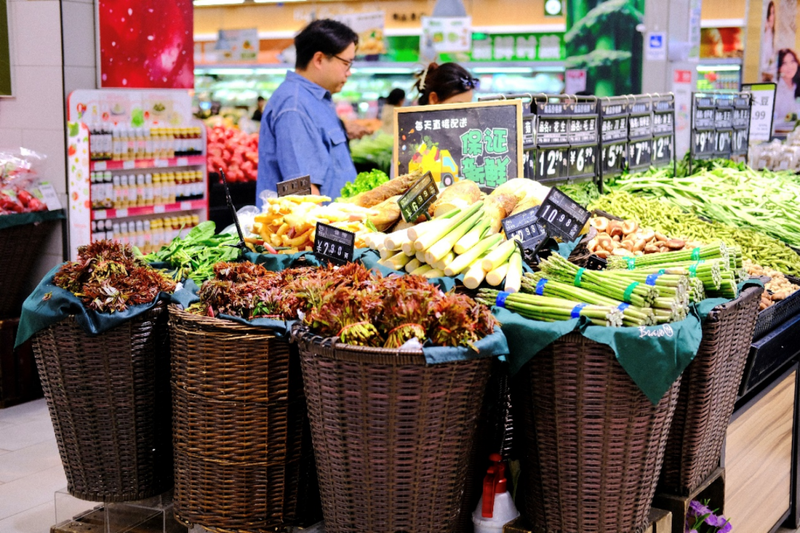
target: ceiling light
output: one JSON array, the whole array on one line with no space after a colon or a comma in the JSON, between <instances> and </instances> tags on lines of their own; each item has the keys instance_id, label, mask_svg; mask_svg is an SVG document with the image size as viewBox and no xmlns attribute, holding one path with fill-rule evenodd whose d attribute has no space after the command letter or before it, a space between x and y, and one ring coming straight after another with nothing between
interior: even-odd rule
<instances>
[{"instance_id":1,"label":"ceiling light","mask_svg":"<svg viewBox=\"0 0 800 533\"><path fill-rule=\"evenodd\" d=\"M210 6L233 5L239 4L243 4L245 0L193 0L193 5L199 7Z\"/></svg>"}]
</instances>

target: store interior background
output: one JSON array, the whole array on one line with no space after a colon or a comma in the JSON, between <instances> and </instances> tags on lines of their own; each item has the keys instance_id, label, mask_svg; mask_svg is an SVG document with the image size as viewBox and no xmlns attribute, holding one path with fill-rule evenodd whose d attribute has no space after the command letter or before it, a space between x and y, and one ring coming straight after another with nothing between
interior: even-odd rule
<instances>
[{"instance_id":1,"label":"store interior background","mask_svg":"<svg viewBox=\"0 0 800 533\"><path fill-rule=\"evenodd\" d=\"M14 97L0 99L0 145L14 147L21 146L48 155L44 173L59 194L63 205L67 205L67 172L65 130L65 99L73 90L97 88L97 50L95 42L95 5L93 0L8 0ZM435 2L431 0L356 1L346 2L294 2L278 5L269 4L195 8L194 29L196 52L221 29L236 29L257 26L261 38L290 39L315 9L319 15L381 10L391 13L431 13ZM519 27L534 28L538 31L564 31L565 17L544 17L544 0L467 0L463 3L476 28ZM744 27L746 40L743 80L754 80L757 68L759 33L745 28L760 28L761 0L702 0L702 25L738 25ZM42 257L30 279L40 279L49 270L69 255L64 231L54 231L42 252ZM676 6L688 10L689 0L648 0L645 12L648 30L667 31L670 36L681 29L665 27L664 20L659 14L669 7L674 13ZM387 15L386 34L419 33L420 20L397 20ZM645 80L652 76L645 70Z\"/></svg>"}]
</instances>

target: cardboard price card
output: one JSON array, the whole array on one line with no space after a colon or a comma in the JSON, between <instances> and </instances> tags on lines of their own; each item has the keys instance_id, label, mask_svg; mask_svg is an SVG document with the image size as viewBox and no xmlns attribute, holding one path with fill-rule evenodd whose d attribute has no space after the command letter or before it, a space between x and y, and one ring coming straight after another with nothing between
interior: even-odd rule
<instances>
[{"instance_id":1,"label":"cardboard price card","mask_svg":"<svg viewBox=\"0 0 800 533\"><path fill-rule=\"evenodd\" d=\"M460 179L470 180L482 187L494 188L523 173L523 132L521 100L507 100L502 101L395 108L396 130L395 134L396 174L401 175L419 169L430 173L435 183L445 187Z\"/></svg>"},{"instance_id":2,"label":"cardboard price card","mask_svg":"<svg viewBox=\"0 0 800 533\"><path fill-rule=\"evenodd\" d=\"M353 260L355 245L355 233L351 232L318 222L316 226L315 238L313 251L321 260L330 262L336 264L344 264Z\"/></svg>"},{"instance_id":3,"label":"cardboard price card","mask_svg":"<svg viewBox=\"0 0 800 533\"><path fill-rule=\"evenodd\" d=\"M559 237L566 241L571 241L578 237L580 232L590 217L590 213L564 193L553 187L538 210L539 220L546 226L551 234Z\"/></svg>"},{"instance_id":4,"label":"cardboard price card","mask_svg":"<svg viewBox=\"0 0 800 533\"><path fill-rule=\"evenodd\" d=\"M310 195L312 192L310 180L310 176L306 175L295 179L287 180L277 183L277 189L278 197L281 197L289 195Z\"/></svg>"},{"instance_id":5,"label":"cardboard price card","mask_svg":"<svg viewBox=\"0 0 800 533\"><path fill-rule=\"evenodd\" d=\"M405 221L410 223L414 221L421 215L427 211L429 205L434 201L438 194L438 188L431 173L427 172L424 176L417 181L398 201L402 216Z\"/></svg>"},{"instance_id":6,"label":"cardboard price card","mask_svg":"<svg viewBox=\"0 0 800 533\"><path fill-rule=\"evenodd\" d=\"M537 214L539 207L537 206L508 217L501 221L506 236L510 239L517 239L520 243L523 249L536 253L548 236L546 229L539 221Z\"/></svg>"}]
</instances>

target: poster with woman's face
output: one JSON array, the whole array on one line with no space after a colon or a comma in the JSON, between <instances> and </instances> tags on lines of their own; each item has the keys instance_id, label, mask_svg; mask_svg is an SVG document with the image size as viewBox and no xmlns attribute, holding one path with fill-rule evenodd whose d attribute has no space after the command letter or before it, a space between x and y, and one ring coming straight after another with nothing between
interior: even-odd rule
<instances>
[{"instance_id":1,"label":"poster with woman's face","mask_svg":"<svg viewBox=\"0 0 800 533\"><path fill-rule=\"evenodd\" d=\"M800 74L798 70L798 55L795 50L797 0L764 0L762 18L761 49L759 68L761 81L777 83L774 113L773 134L782 135L793 130L797 121L800 107Z\"/></svg>"}]
</instances>

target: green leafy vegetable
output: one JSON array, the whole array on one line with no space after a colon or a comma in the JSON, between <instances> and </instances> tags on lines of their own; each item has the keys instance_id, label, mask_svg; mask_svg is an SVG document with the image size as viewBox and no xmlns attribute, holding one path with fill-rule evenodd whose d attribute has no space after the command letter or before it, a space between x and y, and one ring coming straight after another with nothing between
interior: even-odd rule
<instances>
[{"instance_id":1,"label":"green leafy vegetable","mask_svg":"<svg viewBox=\"0 0 800 533\"><path fill-rule=\"evenodd\" d=\"M375 169L369 172L365 172L359 173L354 181L348 183L342 188L341 195L342 198L349 198L354 196L363 192L369 191L389 180L388 176L383 171Z\"/></svg>"}]
</instances>

